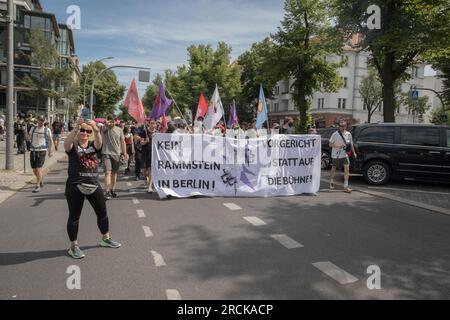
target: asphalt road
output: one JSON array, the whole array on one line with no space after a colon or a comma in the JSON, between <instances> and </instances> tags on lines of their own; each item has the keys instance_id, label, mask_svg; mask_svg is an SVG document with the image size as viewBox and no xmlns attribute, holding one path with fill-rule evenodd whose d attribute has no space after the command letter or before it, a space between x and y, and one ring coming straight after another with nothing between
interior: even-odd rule
<instances>
[{"instance_id":1,"label":"asphalt road","mask_svg":"<svg viewBox=\"0 0 450 320\"><path fill-rule=\"evenodd\" d=\"M108 202L112 237L124 244L119 250L100 248L95 216L87 201L82 216L79 236L80 244L88 257L78 262L67 256L68 242L66 231L67 208L63 192L66 175L66 164L59 164L46 180L46 186L39 195L31 194L32 186L20 192L0 206L0 299L153 299L161 300L179 298L187 300L222 299L252 300L305 299L450 299L450 217L391 201L356 192L350 195L324 190L316 197L306 196L263 199L215 199L159 200L156 195L146 195L143 183L121 178L119 198ZM81 269L81 290L69 290L66 284L68 277L67 268L74 265ZM381 289L369 290L367 286L368 266L377 265L381 271Z\"/></svg>"}]
</instances>

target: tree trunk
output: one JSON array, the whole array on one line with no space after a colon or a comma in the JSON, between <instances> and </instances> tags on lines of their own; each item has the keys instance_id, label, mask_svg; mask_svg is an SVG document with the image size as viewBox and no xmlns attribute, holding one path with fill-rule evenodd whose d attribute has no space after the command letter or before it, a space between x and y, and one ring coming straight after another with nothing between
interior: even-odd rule
<instances>
[{"instance_id":1,"label":"tree trunk","mask_svg":"<svg viewBox=\"0 0 450 320\"><path fill-rule=\"evenodd\" d=\"M39 112L40 96L38 92L36 99L36 117Z\"/></svg>"},{"instance_id":2,"label":"tree trunk","mask_svg":"<svg viewBox=\"0 0 450 320\"><path fill-rule=\"evenodd\" d=\"M385 59L382 72L383 88L382 93L383 91L383 101L384 107L383 105L384 122L389 123L395 123L396 119L395 118L395 101L394 90L395 78L393 72L393 59L389 54Z\"/></svg>"},{"instance_id":3,"label":"tree trunk","mask_svg":"<svg viewBox=\"0 0 450 320\"><path fill-rule=\"evenodd\" d=\"M368 121L367 121L370 125L371 121L372 114L371 110L368 109Z\"/></svg>"}]
</instances>

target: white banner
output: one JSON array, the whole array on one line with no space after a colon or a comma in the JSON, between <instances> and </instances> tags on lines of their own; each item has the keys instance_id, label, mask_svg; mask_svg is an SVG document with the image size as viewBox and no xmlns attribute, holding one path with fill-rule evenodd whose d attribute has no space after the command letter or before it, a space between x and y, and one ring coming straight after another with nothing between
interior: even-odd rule
<instances>
[{"instance_id":1,"label":"white banner","mask_svg":"<svg viewBox=\"0 0 450 320\"><path fill-rule=\"evenodd\" d=\"M263 197L282 196L315 193L319 191L321 174L321 138L317 135L274 135L256 139L238 139L196 134L157 134L153 139L152 162L152 173L153 181L160 198L171 196L182 198L194 196L225 197Z\"/></svg>"}]
</instances>

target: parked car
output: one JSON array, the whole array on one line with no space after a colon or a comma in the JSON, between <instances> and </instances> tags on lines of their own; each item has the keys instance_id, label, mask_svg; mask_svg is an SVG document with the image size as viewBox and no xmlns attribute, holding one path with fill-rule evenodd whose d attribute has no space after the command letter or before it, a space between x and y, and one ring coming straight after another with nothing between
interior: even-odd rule
<instances>
[{"instance_id":1,"label":"parked car","mask_svg":"<svg viewBox=\"0 0 450 320\"><path fill-rule=\"evenodd\" d=\"M366 182L373 185L382 185L387 183L393 178L439 181L450 181L450 127L446 126L399 124L366 124L358 127L352 132L358 157L353 163L352 170L357 173L362 173Z\"/></svg>"}]
</instances>

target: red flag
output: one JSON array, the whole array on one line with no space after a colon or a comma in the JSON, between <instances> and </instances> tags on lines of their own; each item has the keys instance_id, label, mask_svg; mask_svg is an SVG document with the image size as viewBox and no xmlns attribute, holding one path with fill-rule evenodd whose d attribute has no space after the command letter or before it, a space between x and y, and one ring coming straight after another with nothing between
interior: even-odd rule
<instances>
[{"instance_id":1,"label":"red flag","mask_svg":"<svg viewBox=\"0 0 450 320\"><path fill-rule=\"evenodd\" d=\"M138 90L135 79L133 79L133 80L127 94L124 104L128 109L128 114L139 124L144 124L145 122L145 112L141 99L140 99Z\"/></svg>"},{"instance_id":2,"label":"red flag","mask_svg":"<svg viewBox=\"0 0 450 320\"><path fill-rule=\"evenodd\" d=\"M204 118L208 111L208 105L204 97L203 93L202 92L200 98L199 102L196 116L195 120L196 120L200 117Z\"/></svg>"},{"instance_id":3,"label":"red flag","mask_svg":"<svg viewBox=\"0 0 450 320\"><path fill-rule=\"evenodd\" d=\"M167 131L168 127L167 119L165 114L163 114L161 124L160 133L165 133Z\"/></svg>"}]
</instances>

